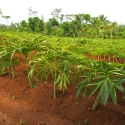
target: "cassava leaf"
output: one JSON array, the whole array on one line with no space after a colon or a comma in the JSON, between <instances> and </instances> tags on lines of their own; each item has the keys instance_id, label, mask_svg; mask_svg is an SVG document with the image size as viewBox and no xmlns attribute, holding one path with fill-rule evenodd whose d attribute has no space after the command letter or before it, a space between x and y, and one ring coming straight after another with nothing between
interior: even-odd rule
<instances>
[{"instance_id":1,"label":"cassava leaf","mask_svg":"<svg viewBox=\"0 0 125 125\"><path fill-rule=\"evenodd\" d=\"M105 106L107 101L108 100L109 94L109 89L107 81L106 81L102 84L101 88L100 93L101 91L101 96L102 102Z\"/></svg>"}]
</instances>

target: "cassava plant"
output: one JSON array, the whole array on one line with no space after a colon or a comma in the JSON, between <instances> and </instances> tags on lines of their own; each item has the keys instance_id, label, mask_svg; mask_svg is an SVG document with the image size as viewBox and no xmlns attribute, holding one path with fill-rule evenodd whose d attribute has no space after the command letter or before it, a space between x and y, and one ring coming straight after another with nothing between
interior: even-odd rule
<instances>
[{"instance_id":1,"label":"cassava plant","mask_svg":"<svg viewBox=\"0 0 125 125\"><path fill-rule=\"evenodd\" d=\"M70 84L70 80L69 82L70 76L70 71L71 73L70 68L71 68L70 65L69 61L65 60L63 62L59 62L62 64L57 64L61 66L57 67L61 70L57 71L60 73L58 74L55 82L54 81L55 88L53 89L56 89L56 86L59 86L60 90L63 90L63 94L65 94L65 89L67 89L67 83ZM53 97L56 98L56 96Z\"/></svg>"},{"instance_id":2,"label":"cassava plant","mask_svg":"<svg viewBox=\"0 0 125 125\"><path fill-rule=\"evenodd\" d=\"M32 82L33 77L36 78L38 77L39 78L41 83L42 83L44 77L47 81L49 74L52 74L53 79L55 77L55 73L57 69L52 63L52 59L48 59L48 58L45 52L41 52L39 53L35 54L35 56L30 60L28 65L32 66L31 67L31 68L28 74L28 79L31 87L35 86L34 85L33 80Z\"/></svg>"},{"instance_id":3,"label":"cassava plant","mask_svg":"<svg viewBox=\"0 0 125 125\"><path fill-rule=\"evenodd\" d=\"M98 62L93 63L88 73L88 76L84 75L87 73L83 74L81 74L81 76L83 79L82 81L77 84L78 90L77 88L76 96L77 98L81 91L83 91L83 96L85 96L88 87L91 86L93 87L90 92L89 97L91 97L97 90L98 94L97 97L94 104L93 103L92 109L93 111L96 110L97 107L100 100L100 98L105 106L108 100L109 96L111 97L113 102L117 105L117 102L116 89L118 89L124 94L125 89L124 89L122 85L125 80L125 79L120 80L123 76L123 74L119 71L121 71L118 65L117 64L107 63L102 61L98 61Z\"/></svg>"},{"instance_id":4,"label":"cassava plant","mask_svg":"<svg viewBox=\"0 0 125 125\"><path fill-rule=\"evenodd\" d=\"M1 75L5 73L7 71L10 73L11 70L13 78L15 78L14 67L15 65L19 65L20 64L18 60L13 57L14 54L12 49L11 46L7 45L4 45L0 47L0 69Z\"/></svg>"},{"instance_id":5,"label":"cassava plant","mask_svg":"<svg viewBox=\"0 0 125 125\"><path fill-rule=\"evenodd\" d=\"M56 88L56 87L60 87L58 88L63 91L63 94L65 94L65 90L67 89L67 84L74 83L75 80L72 77L77 71L76 67L75 69L75 64L79 63L79 58L81 57L78 57L78 55L68 50L61 49L63 50L58 50L56 55L55 58L56 59L55 62L56 66L58 69L57 76L54 82L54 87L55 87L54 91ZM54 92L54 98L56 98L56 94Z\"/></svg>"},{"instance_id":6,"label":"cassava plant","mask_svg":"<svg viewBox=\"0 0 125 125\"><path fill-rule=\"evenodd\" d=\"M56 98L56 88L59 87L61 91L62 89L64 94L66 88L67 90L67 83L70 83L70 78L71 70L73 67L73 60L75 60L75 58L72 54L72 53L67 51L57 50L52 47L48 46L48 50L38 53L33 57L29 63L29 64L32 67L28 75L28 78L31 86L33 85L32 81L33 75L35 78L38 77L41 79L45 78L47 79L49 75L51 75L54 81L54 90L53 97Z\"/></svg>"},{"instance_id":7,"label":"cassava plant","mask_svg":"<svg viewBox=\"0 0 125 125\"><path fill-rule=\"evenodd\" d=\"M10 71L12 73L12 77L15 78L14 66L17 65L21 64L17 61L19 60L12 59L7 56L0 59L0 75L2 75L7 72L10 74Z\"/></svg>"}]
</instances>

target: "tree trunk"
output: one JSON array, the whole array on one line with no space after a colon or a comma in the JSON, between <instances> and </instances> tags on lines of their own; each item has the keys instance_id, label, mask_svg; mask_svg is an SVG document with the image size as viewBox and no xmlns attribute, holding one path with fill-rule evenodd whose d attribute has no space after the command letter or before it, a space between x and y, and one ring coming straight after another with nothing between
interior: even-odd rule
<instances>
[{"instance_id":1,"label":"tree trunk","mask_svg":"<svg viewBox=\"0 0 125 125\"><path fill-rule=\"evenodd\" d=\"M113 30L111 28L110 34L110 38L112 38L112 32Z\"/></svg>"}]
</instances>

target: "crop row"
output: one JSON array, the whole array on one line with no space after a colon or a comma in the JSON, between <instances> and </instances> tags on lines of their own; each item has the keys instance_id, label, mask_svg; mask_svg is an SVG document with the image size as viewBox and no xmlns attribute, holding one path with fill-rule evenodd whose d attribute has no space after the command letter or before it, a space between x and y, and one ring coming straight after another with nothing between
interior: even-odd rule
<instances>
[{"instance_id":1,"label":"crop row","mask_svg":"<svg viewBox=\"0 0 125 125\"><path fill-rule=\"evenodd\" d=\"M70 38L67 40L66 38L64 39L52 37L47 37L39 35L39 36L32 38L23 39L19 37L9 37L5 35L0 43L1 44L0 49L0 74L3 75L6 71L12 74L13 78L15 77L14 68L15 65L19 65L20 63L19 57L15 58L15 54L18 55L23 54L25 58L27 77L29 81L31 87L35 87L35 84L33 82L33 78L38 78L42 84L43 78L47 80L50 75L53 79L54 83L53 81L54 86L53 91L53 97L56 98L56 91L58 87L65 95L68 84L75 84L79 79L80 83L76 84L77 88L76 95L77 98L82 91L83 97L86 95L88 88L92 88L89 95L91 97L97 90L98 94L92 109L95 110L101 98L103 104L106 105L109 97L110 96L115 104L117 104L117 89L123 93L123 98L125 98L125 90L124 86L125 78L125 64L119 64L109 63L102 61L95 61L84 56L85 53L87 53L87 45L91 43L96 47L96 42L93 44L94 41L87 41L84 39L74 39ZM29 56L32 57L29 61ZM36 54L32 55L32 53L33 52Z\"/></svg>"}]
</instances>

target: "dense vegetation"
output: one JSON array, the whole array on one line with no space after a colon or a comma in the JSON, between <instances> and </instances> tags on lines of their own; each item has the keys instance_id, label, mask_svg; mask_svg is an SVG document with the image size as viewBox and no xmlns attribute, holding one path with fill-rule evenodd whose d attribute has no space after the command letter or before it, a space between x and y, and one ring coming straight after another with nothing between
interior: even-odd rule
<instances>
[{"instance_id":1,"label":"dense vegetation","mask_svg":"<svg viewBox=\"0 0 125 125\"><path fill-rule=\"evenodd\" d=\"M53 97L56 98L56 90L61 89L64 95L66 90L70 84L76 84L77 88L76 95L77 98L81 91L83 92L83 97L85 96L88 89L91 89L90 93L90 97L96 92L98 92L97 98L91 110L95 110L97 106L100 99L105 106L110 96L115 104L117 104L117 89L123 93L123 98L125 98L125 90L124 86L125 78L125 66L123 62L123 64L117 63L112 63L117 61L120 57L124 59L124 51L125 53L124 45L125 47L123 40L119 39L120 40L108 39L97 39L79 38L75 38L55 37L49 36L49 37L41 35L37 33L36 34L28 33L4 32L0 32L0 72L1 76L7 72L15 79L15 74L14 69L15 65L20 65L20 55L24 55L25 59L26 66L27 76L29 83L31 87L35 87L34 81L32 80L38 78L42 84L43 78L47 80L50 75L53 80ZM87 57L88 54L98 57L97 61L94 60ZM108 59L108 62L100 61L101 58ZM76 81L80 81L77 85Z\"/></svg>"},{"instance_id":2,"label":"dense vegetation","mask_svg":"<svg viewBox=\"0 0 125 125\"><path fill-rule=\"evenodd\" d=\"M14 69L15 65L20 65L20 55L23 55L25 58L26 68L27 76L29 83L31 87L35 87L33 80L37 78L42 83L43 79L48 80L48 77L51 76L53 80L53 97L56 98L56 92L57 88L61 90L64 95L69 83L70 84L75 84L77 88L76 95L77 98L82 91L83 93L83 98L86 94L89 87L90 90L90 97L96 92L98 92L97 98L91 110L95 110L98 105L100 98L105 106L110 96L115 104L117 104L117 90L121 91L123 95L123 98L125 98L125 90L124 86L125 78L125 46L124 39L119 39L125 37L125 26L117 25L117 22L112 22L108 20L103 14L98 17L91 17L91 15L82 13L82 14L65 15L61 14L61 9L54 9L52 13L52 17L46 23L43 17L41 19L35 15L39 12L34 11L30 7L28 21L23 20L19 23L12 23L8 27L8 20L10 16L1 16L7 19L7 25L0 25L0 76L8 72L15 79L15 74ZM88 56L97 57L95 61ZM118 63L120 58L124 61L122 63ZM2 12L0 8L0 14L2 15ZM80 81L77 85L77 81ZM112 38L114 39L107 39Z\"/></svg>"},{"instance_id":3,"label":"dense vegetation","mask_svg":"<svg viewBox=\"0 0 125 125\"><path fill-rule=\"evenodd\" d=\"M123 25L118 25L117 22L112 22L108 20L106 16L102 15L100 15L97 17L93 17L89 14L82 13L80 14L66 14L68 15L61 14L61 9L54 9L52 13L51 12L52 18L48 19L47 23L46 21L45 23L43 15L42 18L37 17L37 11L33 11L31 7L28 11L29 11L29 16L28 21L23 20L19 23L11 23L10 27L9 25L8 27L8 18L9 20L10 16L1 16L7 20L7 25L0 25L0 30L15 30L19 32L34 32L41 33L45 35L61 36L70 37L79 37L98 38L125 38L125 26ZM2 14L2 12L0 9L0 14Z\"/></svg>"}]
</instances>

